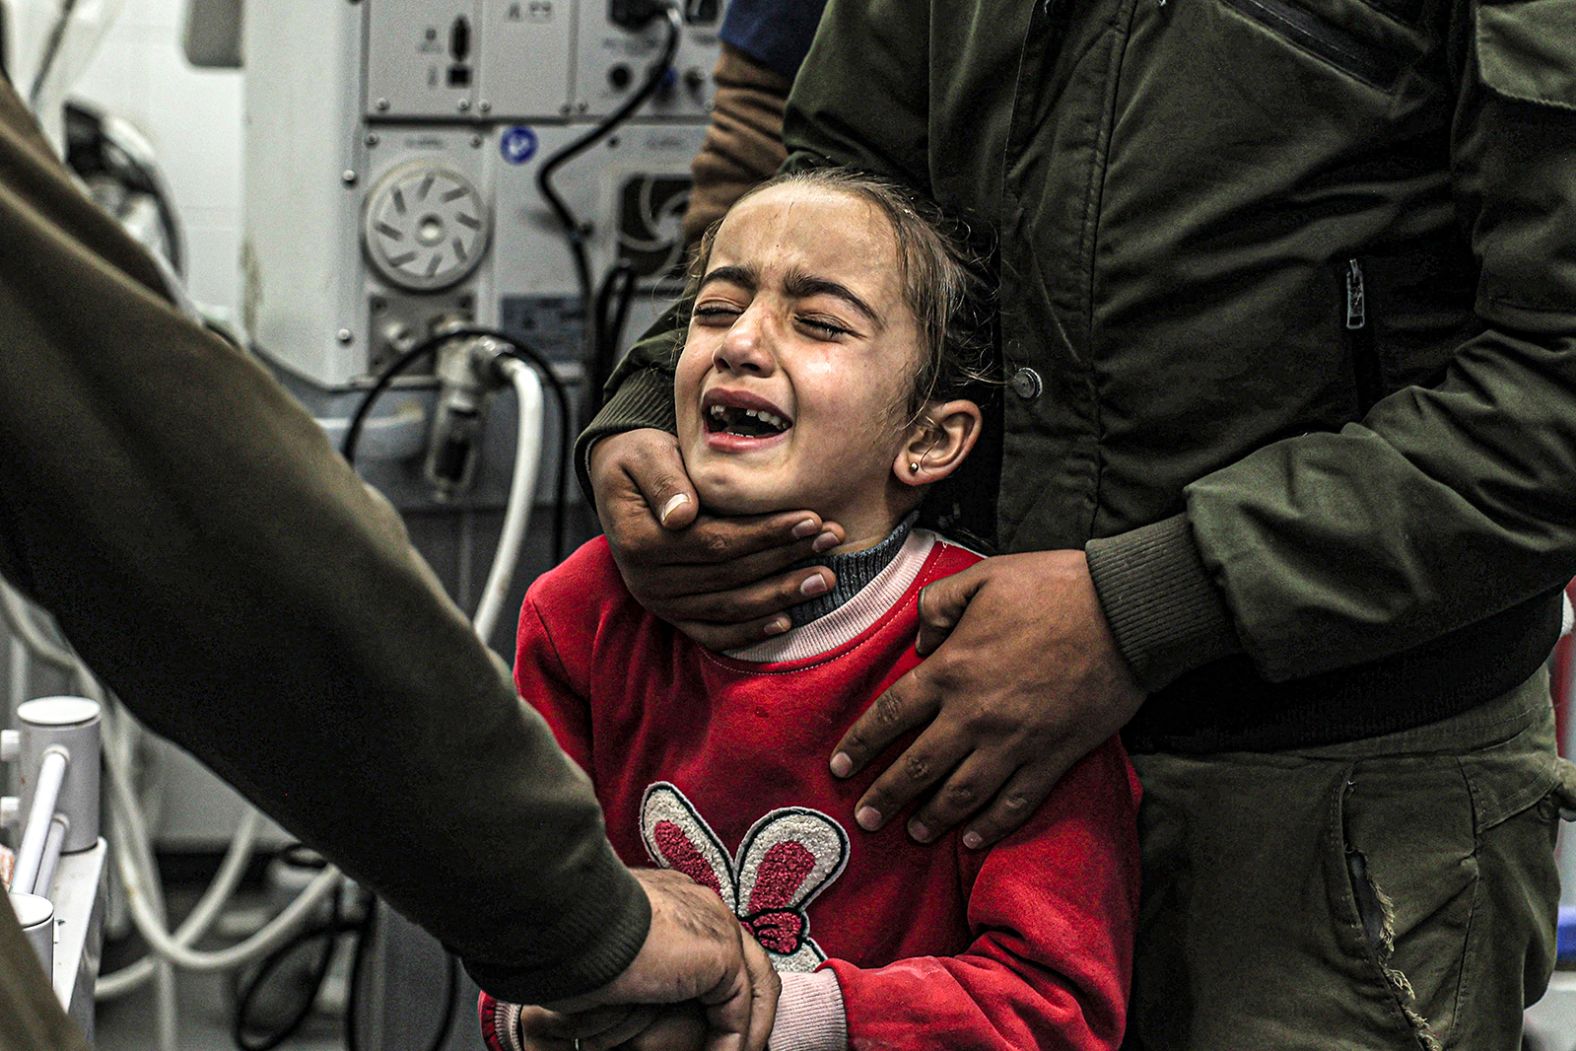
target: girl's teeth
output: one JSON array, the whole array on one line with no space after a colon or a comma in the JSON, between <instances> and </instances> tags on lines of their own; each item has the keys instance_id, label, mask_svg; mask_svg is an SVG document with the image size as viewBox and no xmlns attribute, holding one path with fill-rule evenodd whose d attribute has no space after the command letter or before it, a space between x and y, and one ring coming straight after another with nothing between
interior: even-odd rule
<instances>
[{"instance_id":1,"label":"girl's teeth","mask_svg":"<svg viewBox=\"0 0 1576 1051\"><path fill-rule=\"evenodd\" d=\"M758 420L780 431L787 429L784 419L766 410L746 409L741 411L745 417ZM729 411L727 407L720 404L715 404L710 407L709 413L716 421L725 421Z\"/></svg>"}]
</instances>

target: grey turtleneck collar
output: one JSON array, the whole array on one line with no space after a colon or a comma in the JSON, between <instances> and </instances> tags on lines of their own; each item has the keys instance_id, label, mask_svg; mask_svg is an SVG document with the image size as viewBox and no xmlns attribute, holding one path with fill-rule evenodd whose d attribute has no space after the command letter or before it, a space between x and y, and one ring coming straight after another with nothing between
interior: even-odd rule
<instances>
[{"instance_id":1,"label":"grey turtleneck collar","mask_svg":"<svg viewBox=\"0 0 1576 1051\"><path fill-rule=\"evenodd\" d=\"M833 612L850 600L888 566L896 558L918 518L916 511L906 516L888 536L875 546L855 552L839 553L816 557L797 564L796 568L826 566L836 575L836 582L830 592L789 608L792 627L800 627Z\"/></svg>"}]
</instances>

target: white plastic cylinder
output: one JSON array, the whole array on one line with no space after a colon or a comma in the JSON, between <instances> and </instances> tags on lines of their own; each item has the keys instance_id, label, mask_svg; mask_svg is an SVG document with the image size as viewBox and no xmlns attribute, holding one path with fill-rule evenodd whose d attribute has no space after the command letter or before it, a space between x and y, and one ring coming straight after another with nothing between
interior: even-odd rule
<instances>
[{"instance_id":1,"label":"white plastic cylinder","mask_svg":"<svg viewBox=\"0 0 1576 1051\"><path fill-rule=\"evenodd\" d=\"M50 823L37 876L34 882L34 891L49 897L52 893L54 878L60 858L68 824L64 818L57 814Z\"/></svg>"},{"instance_id":2,"label":"white plastic cylinder","mask_svg":"<svg viewBox=\"0 0 1576 1051\"><path fill-rule=\"evenodd\" d=\"M38 956L46 974L53 982L54 958L54 908L50 901L43 897L26 893L11 893L7 897L28 942Z\"/></svg>"},{"instance_id":3,"label":"white plastic cylinder","mask_svg":"<svg viewBox=\"0 0 1576 1051\"><path fill-rule=\"evenodd\" d=\"M38 893L41 889L47 896L47 888L38 887L38 876L42 868L47 841L54 826L61 792L69 767L69 757L64 748L50 747L45 752L32 777L32 793L23 834L17 852L12 888L25 893Z\"/></svg>"},{"instance_id":4,"label":"white plastic cylinder","mask_svg":"<svg viewBox=\"0 0 1576 1051\"><path fill-rule=\"evenodd\" d=\"M49 748L62 748L71 759L55 810L65 815L69 826L61 849L67 854L93 848L100 834L100 707L97 702L79 697L45 697L26 702L16 708L21 730L19 764L22 814L30 814L40 764Z\"/></svg>"}]
</instances>

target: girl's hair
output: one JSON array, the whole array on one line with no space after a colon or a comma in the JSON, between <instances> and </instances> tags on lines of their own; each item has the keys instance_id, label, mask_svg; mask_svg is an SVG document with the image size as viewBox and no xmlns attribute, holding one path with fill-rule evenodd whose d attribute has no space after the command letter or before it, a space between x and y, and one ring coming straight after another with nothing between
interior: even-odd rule
<instances>
[{"instance_id":1,"label":"girl's hair","mask_svg":"<svg viewBox=\"0 0 1576 1051\"><path fill-rule=\"evenodd\" d=\"M969 243L972 231L965 223L948 217L937 204L891 180L841 167L822 167L779 175L750 189L736 204L766 189L786 185L819 188L852 195L869 203L886 219L895 241L904 300L915 316L923 343L923 353L908 406L910 422L920 419L928 402L965 396L976 385L992 383L990 321L993 304L984 255ZM686 300L692 305L722 220L710 225L700 241L690 271Z\"/></svg>"}]
</instances>

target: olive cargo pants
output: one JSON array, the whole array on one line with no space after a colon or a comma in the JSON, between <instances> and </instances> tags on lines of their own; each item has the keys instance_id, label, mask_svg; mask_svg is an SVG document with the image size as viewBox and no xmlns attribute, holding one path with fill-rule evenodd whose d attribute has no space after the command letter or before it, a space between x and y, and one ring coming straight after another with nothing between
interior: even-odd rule
<instances>
[{"instance_id":1,"label":"olive cargo pants","mask_svg":"<svg viewBox=\"0 0 1576 1051\"><path fill-rule=\"evenodd\" d=\"M1383 737L1284 753L1139 754L1132 757L1146 790L1140 817L1144 885L1127 1049L1134 1051L1435 1051L1518 1051L1523 1007L1542 994L1553 966L1559 888L1553 848L1560 811L1576 800L1576 767L1557 759L1546 674L1540 673L1511 693L1451 719Z\"/></svg>"}]
</instances>

